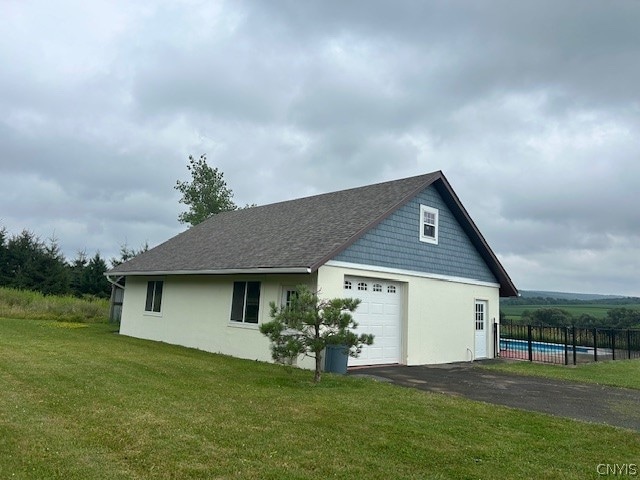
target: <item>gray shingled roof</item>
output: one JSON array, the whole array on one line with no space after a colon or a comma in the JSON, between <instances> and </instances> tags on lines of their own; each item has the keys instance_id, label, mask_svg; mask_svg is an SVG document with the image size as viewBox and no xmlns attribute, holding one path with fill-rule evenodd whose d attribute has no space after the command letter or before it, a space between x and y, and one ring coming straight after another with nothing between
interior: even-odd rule
<instances>
[{"instance_id":1,"label":"gray shingled roof","mask_svg":"<svg viewBox=\"0 0 640 480\"><path fill-rule=\"evenodd\" d=\"M109 276L182 273L231 273L262 270L276 272L312 272L351 244L365 232L381 221L427 186L437 181L443 189L445 200L449 200L467 230L501 283L506 279L510 287L516 291L507 275L458 200L440 171L429 174L283 202L218 214L107 272Z\"/></svg>"}]
</instances>

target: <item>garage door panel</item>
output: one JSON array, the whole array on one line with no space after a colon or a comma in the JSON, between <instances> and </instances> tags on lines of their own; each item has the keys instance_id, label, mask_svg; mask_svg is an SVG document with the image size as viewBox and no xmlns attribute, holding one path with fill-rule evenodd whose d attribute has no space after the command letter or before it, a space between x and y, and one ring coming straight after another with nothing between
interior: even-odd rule
<instances>
[{"instance_id":1,"label":"garage door panel","mask_svg":"<svg viewBox=\"0 0 640 480\"><path fill-rule=\"evenodd\" d=\"M399 315L399 305L395 304L385 304L384 307L384 313L390 315L396 316Z\"/></svg>"},{"instance_id":2,"label":"garage door panel","mask_svg":"<svg viewBox=\"0 0 640 480\"><path fill-rule=\"evenodd\" d=\"M361 333L373 334L376 339L379 338L383 337L384 335L383 327L381 326L371 326L366 329L368 331L364 332L364 331Z\"/></svg>"},{"instance_id":3,"label":"garage door panel","mask_svg":"<svg viewBox=\"0 0 640 480\"><path fill-rule=\"evenodd\" d=\"M362 301L354 314L354 319L358 324L357 333L366 333L374 335L374 344L370 346L364 346L361 355L357 358L349 358L349 365L369 365L395 363L401 363L401 340L400 284L378 280L374 280L358 277L345 277L346 282L351 282L352 289L345 289L345 297L357 298Z\"/></svg>"},{"instance_id":4,"label":"garage door panel","mask_svg":"<svg viewBox=\"0 0 640 480\"><path fill-rule=\"evenodd\" d=\"M370 310L369 310L371 314L376 314L380 315L384 314L385 309L384 308L384 304L382 303L374 303L372 302L368 305L370 306Z\"/></svg>"},{"instance_id":5,"label":"garage door panel","mask_svg":"<svg viewBox=\"0 0 640 480\"><path fill-rule=\"evenodd\" d=\"M385 361L385 363L392 363L396 362L396 357L397 359L400 355L400 349L398 348L388 348L383 350L383 357Z\"/></svg>"}]
</instances>

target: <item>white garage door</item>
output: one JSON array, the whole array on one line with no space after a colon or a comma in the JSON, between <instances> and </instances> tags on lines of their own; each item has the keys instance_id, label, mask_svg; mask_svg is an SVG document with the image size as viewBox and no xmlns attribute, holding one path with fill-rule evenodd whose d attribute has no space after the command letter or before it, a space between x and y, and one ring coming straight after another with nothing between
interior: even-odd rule
<instances>
[{"instance_id":1,"label":"white garage door","mask_svg":"<svg viewBox=\"0 0 640 480\"><path fill-rule=\"evenodd\" d=\"M354 277L345 277L344 290L344 297L359 298L361 302L353 316L358 324L357 333L366 333L375 335L373 345L363 347L362 352L358 358L349 357L349 366L401 363L402 332L401 325L401 314L400 310L401 298L400 284L383 280Z\"/></svg>"}]
</instances>

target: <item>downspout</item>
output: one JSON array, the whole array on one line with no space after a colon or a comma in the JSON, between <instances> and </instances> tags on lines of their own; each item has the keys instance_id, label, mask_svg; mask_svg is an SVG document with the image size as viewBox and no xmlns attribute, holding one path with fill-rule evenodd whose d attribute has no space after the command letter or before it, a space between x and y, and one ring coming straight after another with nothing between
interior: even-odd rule
<instances>
[{"instance_id":1,"label":"downspout","mask_svg":"<svg viewBox=\"0 0 640 480\"><path fill-rule=\"evenodd\" d=\"M119 283L117 283L126 277L120 276L113 280L109 275L105 273L105 277L112 286L112 290L110 298L109 317L109 321L112 322L114 321L114 312L115 296L116 288L120 288L120 289L124 290L125 286Z\"/></svg>"},{"instance_id":2,"label":"downspout","mask_svg":"<svg viewBox=\"0 0 640 480\"><path fill-rule=\"evenodd\" d=\"M124 278L126 277L122 276L118 276L116 280L112 280L110 276L110 275L106 274L106 273L104 274L108 282L114 286L119 288L124 289L124 285L119 284L118 282Z\"/></svg>"}]
</instances>

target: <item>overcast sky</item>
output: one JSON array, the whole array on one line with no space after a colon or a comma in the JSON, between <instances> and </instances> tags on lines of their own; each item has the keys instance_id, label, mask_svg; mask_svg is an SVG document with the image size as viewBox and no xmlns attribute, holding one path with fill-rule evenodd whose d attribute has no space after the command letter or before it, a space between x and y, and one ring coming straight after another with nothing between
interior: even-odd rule
<instances>
[{"instance_id":1,"label":"overcast sky","mask_svg":"<svg viewBox=\"0 0 640 480\"><path fill-rule=\"evenodd\" d=\"M177 179L188 180L187 156L207 153L209 164L222 170L238 205L267 203L442 170L519 289L640 295L640 2L636 1L322 1L67 1L0 0L0 222L14 235L26 227L44 239L55 235L69 260L80 250L112 257L124 242L135 249L147 241L152 247L185 229L176 219L184 208L174 187Z\"/></svg>"}]
</instances>

